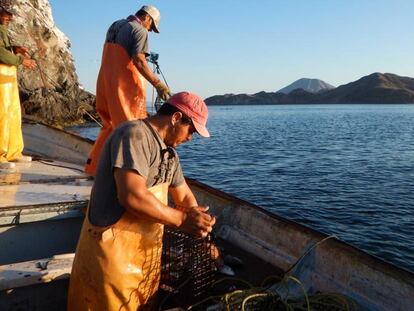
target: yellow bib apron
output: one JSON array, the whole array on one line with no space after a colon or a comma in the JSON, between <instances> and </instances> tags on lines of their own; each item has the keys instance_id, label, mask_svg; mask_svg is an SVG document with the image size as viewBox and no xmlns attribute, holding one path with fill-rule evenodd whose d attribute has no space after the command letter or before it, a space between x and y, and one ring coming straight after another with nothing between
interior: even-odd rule
<instances>
[{"instance_id":1,"label":"yellow bib apron","mask_svg":"<svg viewBox=\"0 0 414 311\"><path fill-rule=\"evenodd\" d=\"M23 147L24 147L21 126L21 111L18 87L17 78L17 67L1 64L0 65L0 162L5 162L14 160L18 158L22 155Z\"/></svg>"},{"instance_id":2,"label":"yellow bib apron","mask_svg":"<svg viewBox=\"0 0 414 311\"><path fill-rule=\"evenodd\" d=\"M143 220L125 211L121 219L111 226L99 227L92 225L86 216L82 229L71 274L68 298L68 311L96 310L102 311L117 310L145 310L150 308L159 285L161 261L163 225L149 220ZM162 202L167 205L168 183L163 183L148 189Z\"/></svg>"}]
</instances>

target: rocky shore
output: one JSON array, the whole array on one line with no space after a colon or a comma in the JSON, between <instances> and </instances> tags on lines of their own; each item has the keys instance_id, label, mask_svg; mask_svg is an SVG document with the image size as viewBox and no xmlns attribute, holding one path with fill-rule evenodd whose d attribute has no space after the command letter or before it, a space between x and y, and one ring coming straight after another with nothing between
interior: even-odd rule
<instances>
[{"instance_id":1,"label":"rocky shore","mask_svg":"<svg viewBox=\"0 0 414 311\"><path fill-rule=\"evenodd\" d=\"M50 5L48 0L15 0L15 8L18 12L10 26L10 32L12 44L27 47L37 64L37 68L33 70L26 70L21 65L18 69L19 88L22 106L22 113L49 124L57 126L63 126L79 124L89 120L89 114L96 116L94 107L95 103L95 96L83 90L78 81L74 64L74 60L70 50L70 40L55 26Z\"/></svg>"}]
</instances>

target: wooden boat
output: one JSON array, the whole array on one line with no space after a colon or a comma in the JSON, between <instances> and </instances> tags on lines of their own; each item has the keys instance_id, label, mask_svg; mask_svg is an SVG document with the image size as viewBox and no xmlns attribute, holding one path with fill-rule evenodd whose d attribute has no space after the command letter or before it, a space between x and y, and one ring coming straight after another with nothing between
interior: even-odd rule
<instances>
[{"instance_id":1,"label":"wooden boat","mask_svg":"<svg viewBox=\"0 0 414 311\"><path fill-rule=\"evenodd\" d=\"M92 181L80 171L91 147L91 141L58 129L36 123L26 122L23 128L27 153L35 157L30 167L21 167L18 172L10 174L0 173L0 273L0 310L65 310L66 294L73 256ZM214 233L232 252L245 261L245 266L236 270L237 276L255 282L271 274L287 271L299 260L291 272L304 284L309 292L338 293L353 299L361 310L412 310L414 303L414 274L383 261L339 240L273 214L261 208L194 180L187 180L201 204L210 206L210 210L218 219Z\"/></svg>"}]
</instances>

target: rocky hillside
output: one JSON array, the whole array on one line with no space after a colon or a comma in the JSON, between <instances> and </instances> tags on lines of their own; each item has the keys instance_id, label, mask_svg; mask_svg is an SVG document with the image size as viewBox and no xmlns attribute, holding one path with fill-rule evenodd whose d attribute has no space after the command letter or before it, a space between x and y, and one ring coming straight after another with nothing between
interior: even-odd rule
<instances>
[{"instance_id":1,"label":"rocky hillside","mask_svg":"<svg viewBox=\"0 0 414 311\"><path fill-rule=\"evenodd\" d=\"M297 80L291 84L283 88L276 92L287 94L288 94L295 90L299 89L303 89L305 91L312 93L317 93L329 90L334 88L335 87L321 80L317 79L314 79L302 78L298 80Z\"/></svg>"},{"instance_id":2,"label":"rocky hillside","mask_svg":"<svg viewBox=\"0 0 414 311\"><path fill-rule=\"evenodd\" d=\"M23 113L30 115L47 123L61 126L83 122L87 115L85 111L93 112L94 96L80 88L74 65L74 61L69 49L70 43L68 38L55 26L48 0L15 0L15 8L18 12L13 21L9 26L12 44L27 47L39 66L33 70L24 69L22 65L18 69L19 84Z\"/></svg>"},{"instance_id":3,"label":"rocky hillside","mask_svg":"<svg viewBox=\"0 0 414 311\"><path fill-rule=\"evenodd\" d=\"M320 102L339 103L388 103L392 104L405 103L414 103L414 78L398 76L398 75L387 73L374 73L358 80L338 87L338 88L328 91L320 95L318 99Z\"/></svg>"},{"instance_id":4,"label":"rocky hillside","mask_svg":"<svg viewBox=\"0 0 414 311\"><path fill-rule=\"evenodd\" d=\"M414 104L414 78L400 76L388 73L374 73L358 80L327 91L316 93L308 92L302 89L296 89L287 94L277 92L273 93L261 92L253 95L239 94L238 95L230 94L210 97L205 100L208 105L227 105L248 104L252 105L261 104L354 104L406 104L410 103Z\"/></svg>"}]
</instances>

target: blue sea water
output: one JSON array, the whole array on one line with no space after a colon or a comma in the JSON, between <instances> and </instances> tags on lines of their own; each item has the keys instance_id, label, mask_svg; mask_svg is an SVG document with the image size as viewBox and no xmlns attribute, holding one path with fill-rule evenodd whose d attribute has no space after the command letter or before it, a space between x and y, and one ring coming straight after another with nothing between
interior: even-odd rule
<instances>
[{"instance_id":1,"label":"blue sea water","mask_svg":"<svg viewBox=\"0 0 414 311\"><path fill-rule=\"evenodd\" d=\"M210 106L209 130L212 136L209 140L195 137L192 142L177 148L186 175L260 206L274 213L328 234L334 234L345 241L398 266L414 271L414 105L280 105L276 106ZM83 134L92 138L96 136L97 128L80 130Z\"/></svg>"}]
</instances>

